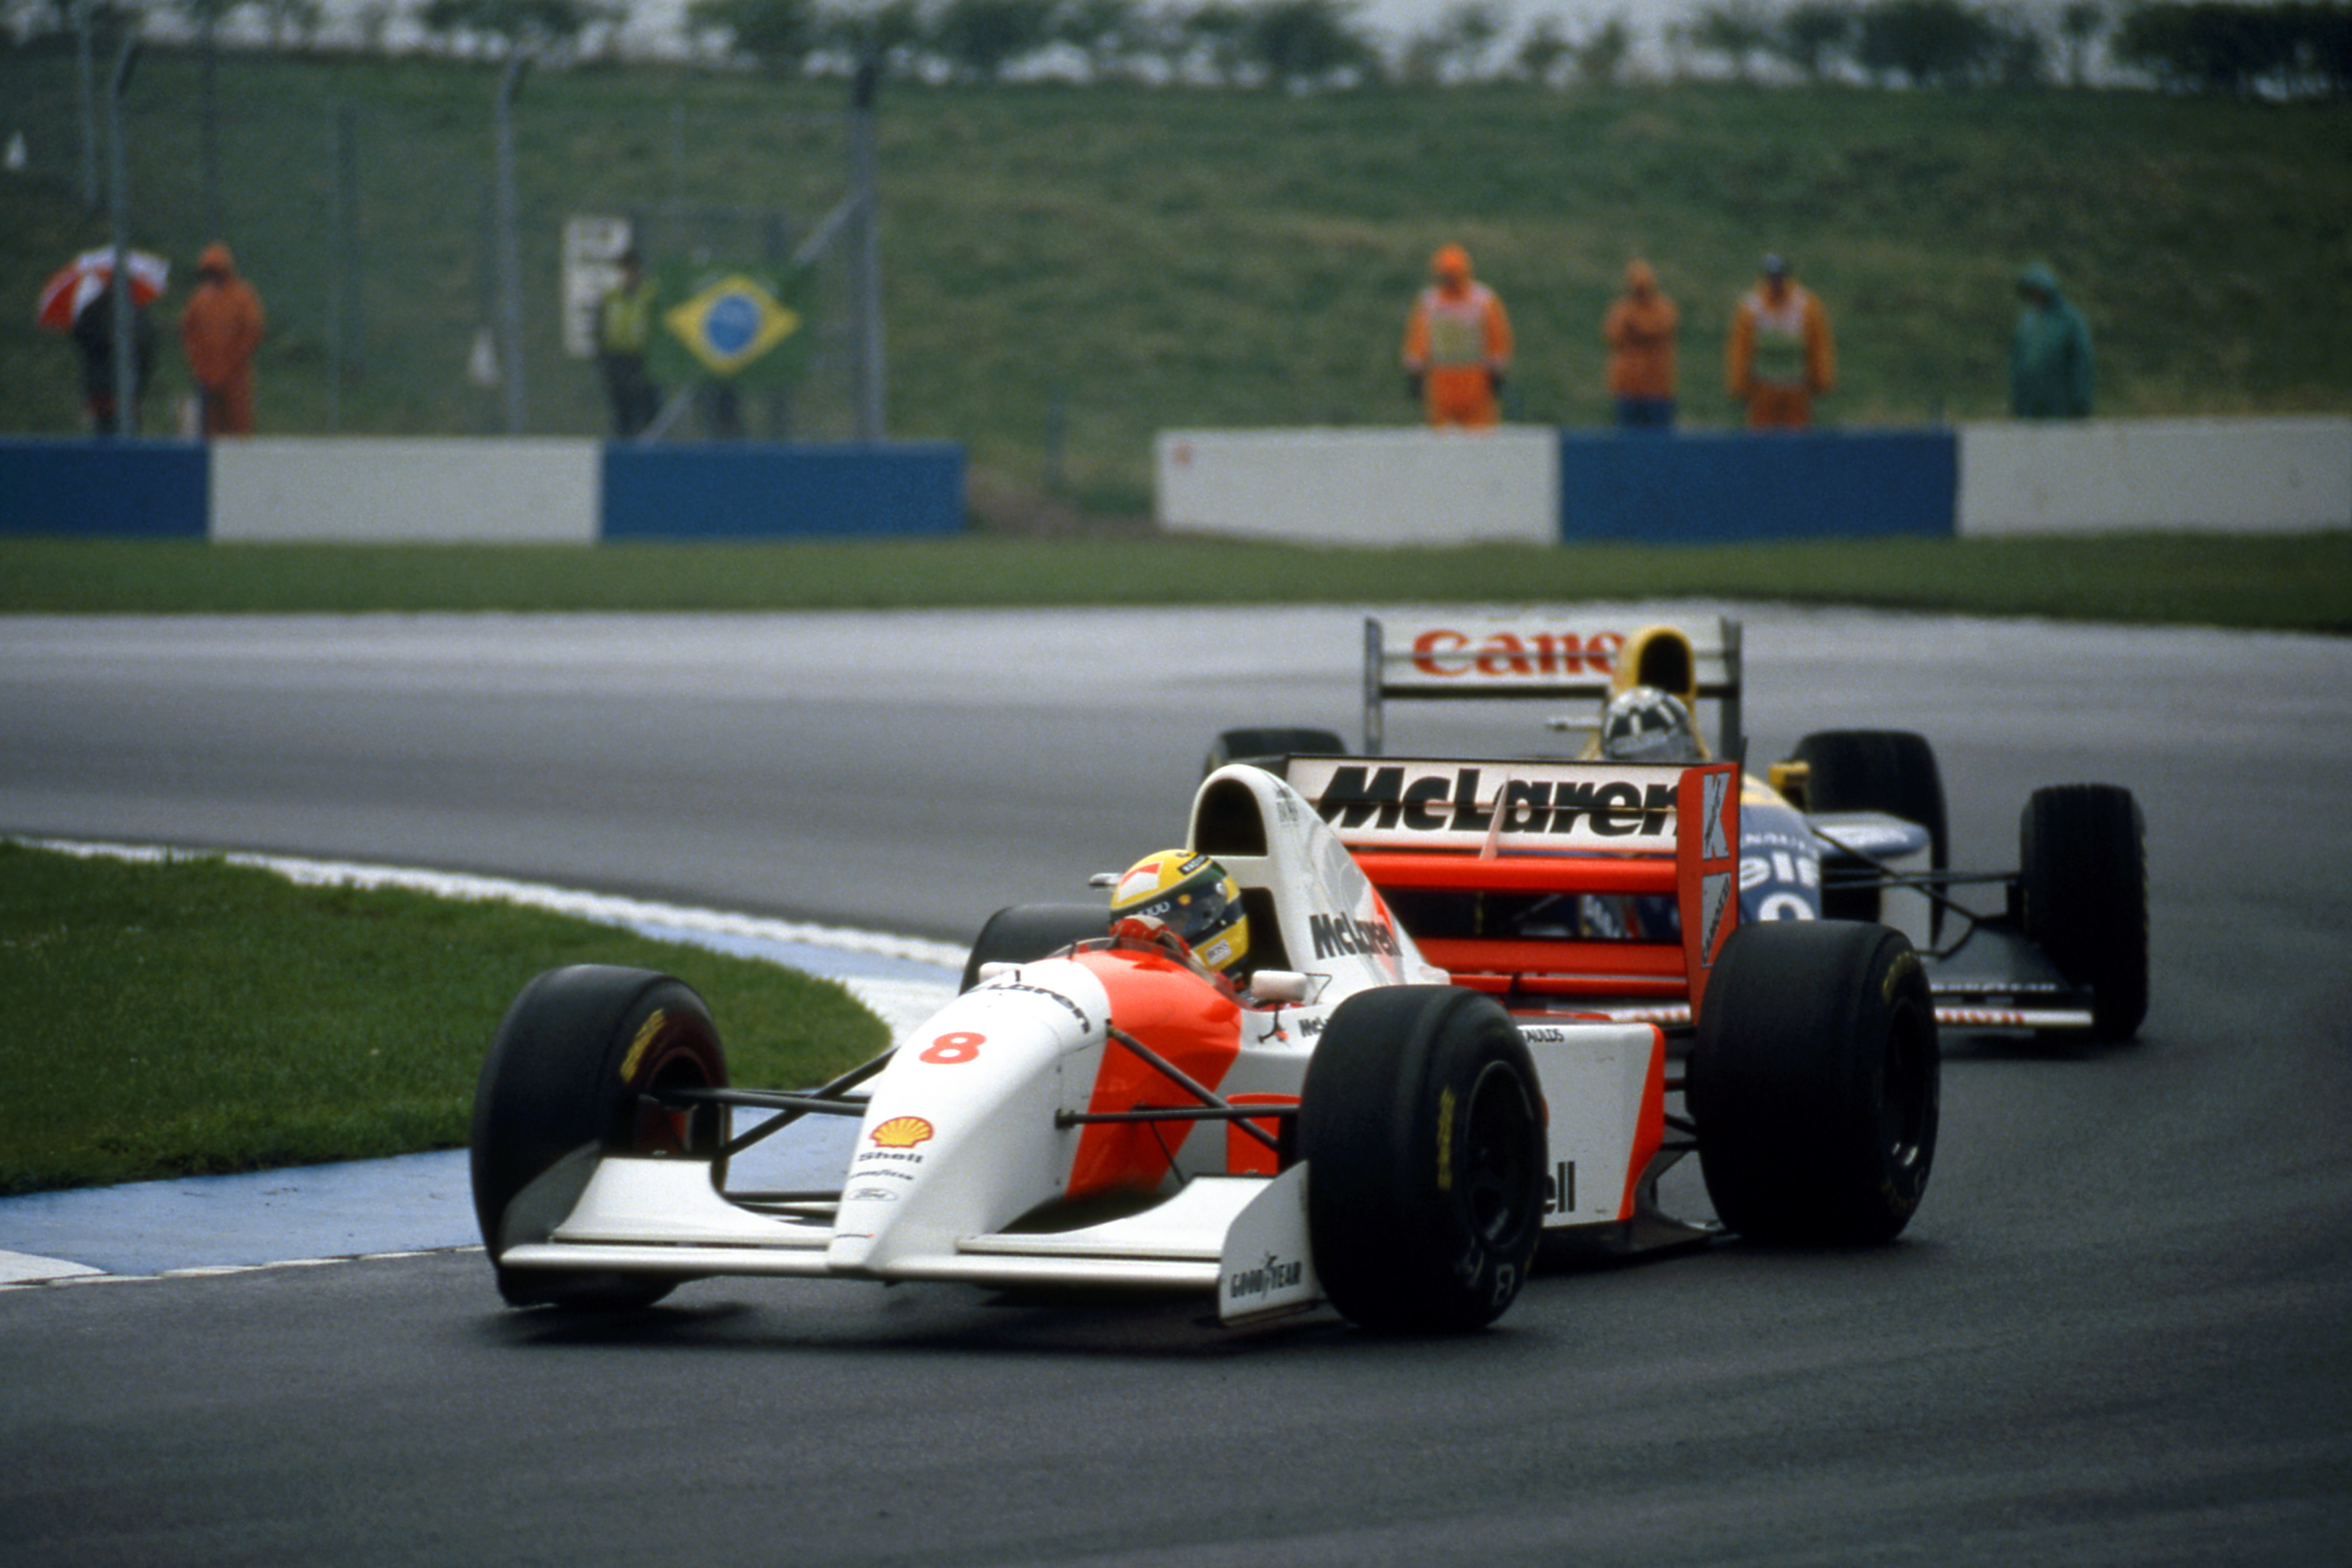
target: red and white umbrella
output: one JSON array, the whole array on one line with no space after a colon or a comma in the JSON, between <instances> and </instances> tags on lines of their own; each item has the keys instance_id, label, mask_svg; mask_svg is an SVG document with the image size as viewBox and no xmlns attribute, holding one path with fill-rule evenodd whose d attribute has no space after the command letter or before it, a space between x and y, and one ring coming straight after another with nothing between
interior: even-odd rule
<instances>
[{"instance_id":1,"label":"red and white umbrella","mask_svg":"<svg viewBox=\"0 0 2352 1568\"><path fill-rule=\"evenodd\" d=\"M41 289L36 317L38 327L67 332L82 309L106 292L111 284L115 252L110 247L86 251L52 275ZM147 251L125 250L126 268L133 305L146 305L163 293L168 278L169 262Z\"/></svg>"}]
</instances>

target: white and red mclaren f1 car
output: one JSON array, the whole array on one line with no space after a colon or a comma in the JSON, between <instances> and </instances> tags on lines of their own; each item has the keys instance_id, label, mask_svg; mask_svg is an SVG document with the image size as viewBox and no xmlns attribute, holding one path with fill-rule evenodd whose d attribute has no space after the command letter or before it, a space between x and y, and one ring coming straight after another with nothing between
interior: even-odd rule
<instances>
[{"instance_id":1,"label":"white and red mclaren f1 car","mask_svg":"<svg viewBox=\"0 0 2352 1568\"><path fill-rule=\"evenodd\" d=\"M1510 1306L1547 1236L1632 1250L1732 1231L1783 1243L1868 1244L1901 1232L1922 1197L1936 1147L1938 1070L1936 1024L1918 959L1899 931L1863 922L1739 923L1738 770L1560 762L1505 766L1411 761L1411 824L1336 828L1316 804L1345 759L1298 760L1287 778L1250 764L1218 768L1196 793L1186 848L1223 863L1248 912L1250 973L1239 982L1204 967L1171 932L1136 921L1108 932L1104 904L1020 906L993 916L972 948L962 993L883 1057L819 1089L788 1093L732 1086L714 1024L687 985L645 972L584 966L544 973L514 1002L487 1057L473 1118L473 1193L499 1286L510 1303L634 1307L699 1276L745 1275L963 1282L1001 1289L1129 1287L1210 1292L1229 1324L1328 1303L1360 1326L1416 1332L1475 1329ZM1593 942L1528 919L1500 941L1461 935L1427 952L1391 912L1390 889L1570 900L1588 895L1666 900L1681 915L1672 941ZM729 1157L804 1116L856 1118L858 1130L837 1191L730 1191ZM1696 1009L1688 1030L1592 1016L1584 999L1624 993L1632 971L1640 993ZM1661 1173L1695 1151L1717 1219L1689 1226L1660 1212ZM730 1139L730 1118L756 1110L769 1119Z\"/></svg>"}]
</instances>

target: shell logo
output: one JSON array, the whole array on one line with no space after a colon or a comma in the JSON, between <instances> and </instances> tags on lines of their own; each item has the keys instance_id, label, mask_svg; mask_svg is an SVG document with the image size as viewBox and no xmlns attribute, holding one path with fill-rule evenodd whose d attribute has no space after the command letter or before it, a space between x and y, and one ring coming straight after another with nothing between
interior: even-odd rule
<instances>
[{"instance_id":1,"label":"shell logo","mask_svg":"<svg viewBox=\"0 0 2352 1568\"><path fill-rule=\"evenodd\" d=\"M898 1116L886 1121L875 1129L870 1135L872 1143L882 1148L910 1148L932 1139L935 1135L935 1128L927 1119L912 1116Z\"/></svg>"}]
</instances>

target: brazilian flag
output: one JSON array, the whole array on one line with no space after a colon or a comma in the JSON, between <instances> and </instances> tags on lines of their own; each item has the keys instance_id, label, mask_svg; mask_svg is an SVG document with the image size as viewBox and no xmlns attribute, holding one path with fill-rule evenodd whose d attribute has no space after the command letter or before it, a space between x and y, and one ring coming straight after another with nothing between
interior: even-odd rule
<instances>
[{"instance_id":1,"label":"brazilian flag","mask_svg":"<svg viewBox=\"0 0 2352 1568\"><path fill-rule=\"evenodd\" d=\"M723 381L747 385L784 385L799 376L806 365L812 337L811 310L816 284L814 268L672 262L658 268L659 292L647 349L648 367L656 381L669 384Z\"/></svg>"}]
</instances>

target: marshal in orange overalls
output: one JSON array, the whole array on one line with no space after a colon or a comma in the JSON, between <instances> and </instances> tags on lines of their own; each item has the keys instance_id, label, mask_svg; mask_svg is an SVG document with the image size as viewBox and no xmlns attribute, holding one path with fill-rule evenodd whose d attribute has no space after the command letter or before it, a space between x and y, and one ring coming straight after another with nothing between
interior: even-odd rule
<instances>
[{"instance_id":1,"label":"marshal in orange overalls","mask_svg":"<svg viewBox=\"0 0 2352 1568\"><path fill-rule=\"evenodd\" d=\"M1738 303L1727 345L1727 386L1732 397L1747 405L1749 428L1801 428L1810 423L1813 397L1827 395L1834 385L1834 353L1827 316L1818 299L1794 281L1780 258L1767 256L1762 279Z\"/></svg>"},{"instance_id":2,"label":"marshal in orange overalls","mask_svg":"<svg viewBox=\"0 0 2352 1568\"><path fill-rule=\"evenodd\" d=\"M1418 297L1408 318L1402 361L1408 377L1418 384L1430 426L1475 428L1495 426L1500 418L1498 393L1511 359L1512 335L1505 308L1491 289L1472 279L1470 259L1462 246L1449 244L1437 250L1431 262L1434 282Z\"/></svg>"}]
</instances>

